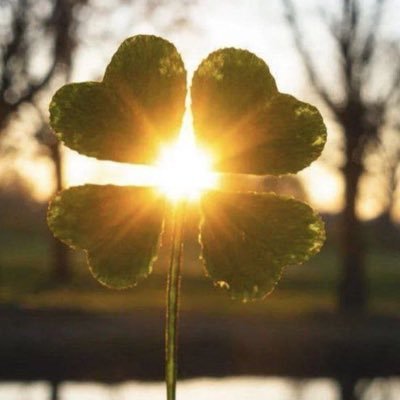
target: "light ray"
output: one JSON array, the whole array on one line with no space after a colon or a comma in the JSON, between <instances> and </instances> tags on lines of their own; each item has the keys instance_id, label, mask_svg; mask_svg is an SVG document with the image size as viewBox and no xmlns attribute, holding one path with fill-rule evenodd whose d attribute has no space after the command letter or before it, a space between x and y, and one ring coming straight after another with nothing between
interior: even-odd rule
<instances>
[{"instance_id":1,"label":"light ray","mask_svg":"<svg viewBox=\"0 0 400 400\"><path fill-rule=\"evenodd\" d=\"M199 198L202 191L216 187L218 183L218 175L212 172L212 157L203 150L197 146L189 115L186 115L180 135L176 143L167 146L162 149L159 160L156 164L156 185L167 197L173 201L177 201L184 198L190 200L195 200Z\"/></svg>"}]
</instances>

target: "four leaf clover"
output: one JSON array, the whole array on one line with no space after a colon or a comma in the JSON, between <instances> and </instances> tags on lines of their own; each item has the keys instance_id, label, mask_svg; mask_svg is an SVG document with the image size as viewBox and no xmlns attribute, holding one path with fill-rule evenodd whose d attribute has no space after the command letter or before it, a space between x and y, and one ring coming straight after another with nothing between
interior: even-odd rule
<instances>
[{"instance_id":1,"label":"four leaf clover","mask_svg":"<svg viewBox=\"0 0 400 400\"><path fill-rule=\"evenodd\" d=\"M191 104L196 141L216 156L215 168L221 172L272 175L295 173L308 165L320 155L326 140L326 130L322 117L316 108L278 90L274 79L264 61L246 50L226 48L211 53L200 65L194 74L191 87ZM185 109L186 87L186 72L179 53L171 43L157 36L139 35L125 40L112 58L102 81L67 84L56 92L50 105L50 123L59 138L69 147L84 155L119 162L153 164L162 145L178 137ZM228 289L232 296L245 300L261 298L272 291L285 266L302 263L320 250L325 238L323 222L307 204L271 193L257 193L210 190L202 195L200 202L202 217L200 228L201 256L207 273L215 283ZM105 185L85 185L67 189L57 194L49 206L48 223L55 236L72 247L86 250L91 271L100 282L115 289L134 286L140 278L148 275L157 256L168 203L162 194L152 188Z\"/></svg>"}]
</instances>

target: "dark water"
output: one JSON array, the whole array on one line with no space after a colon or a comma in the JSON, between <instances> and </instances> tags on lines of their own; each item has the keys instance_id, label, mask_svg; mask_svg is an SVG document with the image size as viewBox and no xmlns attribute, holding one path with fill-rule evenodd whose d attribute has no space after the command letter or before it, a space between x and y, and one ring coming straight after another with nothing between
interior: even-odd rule
<instances>
[{"instance_id":1,"label":"dark water","mask_svg":"<svg viewBox=\"0 0 400 400\"><path fill-rule=\"evenodd\" d=\"M337 383L330 379L312 379L300 380L281 378L270 378L241 377L220 379L206 378L196 379L179 382L177 400L219 400L224 399L237 400L340 400L340 392ZM165 400L165 389L163 383L144 383L132 381L116 385L107 385L95 383L80 383L66 382L58 386L58 400ZM49 383L45 382L26 383L20 382L2 382L0 386L0 400L51 400L51 387ZM360 400L400 400L400 378L375 379L366 381L360 381L357 386L357 390Z\"/></svg>"}]
</instances>

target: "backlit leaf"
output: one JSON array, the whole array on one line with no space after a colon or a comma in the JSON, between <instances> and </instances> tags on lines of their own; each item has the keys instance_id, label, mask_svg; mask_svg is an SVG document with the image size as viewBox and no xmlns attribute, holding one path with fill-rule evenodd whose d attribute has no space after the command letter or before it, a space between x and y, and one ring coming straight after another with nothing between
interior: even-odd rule
<instances>
[{"instance_id":1,"label":"backlit leaf","mask_svg":"<svg viewBox=\"0 0 400 400\"><path fill-rule=\"evenodd\" d=\"M58 137L69 147L86 155L102 159L111 159L115 160L128 158L132 156L132 147L137 148L139 140L137 140L130 126L132 119L127 109L113 92L107 89L102 83L94 82L68 84L59 89L54 96L50 105L50 122ZM128 146L127 142L129 138L135 146Z\"/></svg>"},{"instance_id":2,"label":"backlit leaf","mask_svg":"<svg viewBox=\"0 0 400 400\"><path fill-rule=\"evenodd\" d=\"M186 92L186 72L180 56L175 47L169 42L159 37L148 35L138 35L125 40L114 55L106 71L103 82L88 82L77 84L70 84L63 87L55 94L50 105L50 122L59 137L66 145L83 154L102 159L124 162L153 163L159 154L161 144L172 141L178 135L184 111Z\"/></svg>"},{"instance_id":3,"label":"backlit leaf","mask_svg":"<svg viewBox=\"0 0 400 400\"><path fill-rule=\"evenodd\" d=\"M300 101L292 96L284 94L278 94L249 121L245 137L241 136L230 137L230 143L219 142L217 147L224 150L224 155L219 165L220 170L225 171L244 173L279 175L289 173L295 173L304 168L320 156L326 141L326 128L319 112L314 106Z\"/></svg>"},{"instance_id":4,"label":"backlit leaf","mask_svg":"<svg viewBox=\"0 0 400 400\"><path fill-rule=\"evenodd\" d=\"M164 207L164 201L152 189L131 187L86 185L68 189L59 193L50 204L48 214L48 224L55 236L73 248L78 248L86 250L90 269L95 278L107 286L121 289L135 285L138 279L147 276L151 271L152 265L156 258L163 223Z\"/></svg>"},{"instance_id":5,"label":"backlit leaf","mask_svg":"<svg viewBox=\"0 0 400 400\"><path fill-rule=\"evenodd\" d=\"M323 223L308 205L290 198L281 197L274 194L230 193L209 192L202 197L202 206L203 220L201 226L202 257L208 274L215 283L227 288L232 296L246 301L252 299L261 298L271 292L279 279L284 266L302 263L318 252L324 242L325 236Z\"/></svg>"},{"instance_id":6,"label":"backlit leaf","mask_svg":"<svg viewBox=\"0 0 400 400\"><path fill-rule=\"evenodd\" d=\"M194 123L197 138L202 146L208 149L216 160L215 168L220 171L233 173L268 174L276 175L296 172L307 166L321 154L326 140L326 129L321 116L316 108L293 97L278 92L273 78L264 62L248 51L235 49L224 49L215 52L202 62L194 75L191 92Z\"/></svg>"},{"instance_id":7,"label":"backlit leaf","mask_svg":"<svg viewBox=\"0 0 400 400\"><path fill-rule=\"evenodd\" d=\"M236 136L246 136L245 128L249 119L253 114L277 93L275 81L264 61L248 51L234 48L225 48L213 52L202 62L194 73L191 90L192 108L195 132L199 141L211 147L217 157L223 157L225 150L218 146L225 139L225 145Z\"/></svg>"}]
</instances>

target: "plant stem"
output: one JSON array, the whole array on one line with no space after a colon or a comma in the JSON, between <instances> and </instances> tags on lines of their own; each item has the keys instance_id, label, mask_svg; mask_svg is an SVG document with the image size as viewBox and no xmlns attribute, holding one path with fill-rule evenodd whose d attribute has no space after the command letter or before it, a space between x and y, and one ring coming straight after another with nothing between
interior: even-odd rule
<instances>
[{"instance_id":1,"label":"plant stem","mask_svg":"<svg viewBox=\"0 0 400 400\"><path fill-rule=\"evenodd\" d=\"M178 325L178 316L179 296L181 275L180 271L183 252L183 241L184 225L185 205L183 201L175 204L173 212L172 242L167 287L166 333L165 342L166 350L165 375L167 390L167 400L175 400L176 392L177 370L177 347Z\"/></svg>"}]
</instances>

